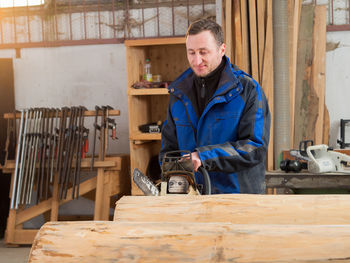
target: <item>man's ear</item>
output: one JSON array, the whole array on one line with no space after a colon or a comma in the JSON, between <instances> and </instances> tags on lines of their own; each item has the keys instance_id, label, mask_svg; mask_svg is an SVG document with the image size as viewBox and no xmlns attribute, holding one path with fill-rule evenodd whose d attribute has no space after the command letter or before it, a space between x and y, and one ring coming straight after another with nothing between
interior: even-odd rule
<instances>
[{"instance_id":1,"label":"man's ear","mask_svg":"<svg viewBox=\"0 0 350 263\"><path fill-rule=\"evenodd\" d=\"M219 50L220 48L220 52L222 56L225 54L226 46L224 42L220 47Z\"/></svg>"}]
</instances>

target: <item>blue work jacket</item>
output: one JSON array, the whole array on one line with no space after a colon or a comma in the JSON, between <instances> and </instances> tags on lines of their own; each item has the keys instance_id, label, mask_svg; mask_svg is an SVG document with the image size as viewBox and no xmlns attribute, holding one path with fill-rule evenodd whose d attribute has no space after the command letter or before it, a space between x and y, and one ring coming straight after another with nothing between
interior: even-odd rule
<instances>
[{"instance_id":1,"label":"blue work jacket","mask_svg":"<svg viewBox=\"0 0 350 263\"><path fill-rule=\"evenodd\" d=\"M167 151L180 150L197 151L203 166L209 173L213 194L226 193L265 193L265 162L269 138L270 122L270 114L268 104L264 92L258 83L247 74L231 64L228 58L224 56L226 63L221 75L217 89L205 108L201 116L197 116L194 106L194 72L190 67L176 79L169 87L170 96L167 117L162 128L160 160ZM197 176L197 181L201 182L201 178Z\"/></svg>"}]
</instances>

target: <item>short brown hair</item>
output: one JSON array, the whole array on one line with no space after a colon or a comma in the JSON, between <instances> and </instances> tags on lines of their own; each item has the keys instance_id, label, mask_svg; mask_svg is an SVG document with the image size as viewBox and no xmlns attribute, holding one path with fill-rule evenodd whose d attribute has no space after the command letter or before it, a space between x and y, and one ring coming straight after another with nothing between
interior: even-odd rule
<instances>
[{"instance_id":1,"label":"short brown hair","mask_svg":"<svg viewBox=\"0 0 350 263\"><path fill-rule=\"evenodd\" d=\"M207 30L211 32L213 35L216 41L218 46L221 46L224 42L224 34L222 29L221 26L212 20L206 19L201 19L194 22L189 26L187 31L186 34L186 38L190 35L195 35L202 32Z\"/></svg>"}]
</instances>

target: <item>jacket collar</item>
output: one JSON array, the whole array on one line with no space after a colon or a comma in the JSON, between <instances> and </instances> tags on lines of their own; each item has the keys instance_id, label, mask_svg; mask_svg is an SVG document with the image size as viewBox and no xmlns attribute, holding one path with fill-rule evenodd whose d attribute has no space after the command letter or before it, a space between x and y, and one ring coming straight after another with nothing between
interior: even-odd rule
<instances>
[{"instance_id":1,"label":"jacket collar","mask_svg":"<svg viewBox=\"0 0 350 263\"><path fill-rule=\"evenodd\" d=\"M218 87L213 97L225 94L232 89L236 87L236 92L240 92L242 90L242 86L238 84L239 82L234 72L238 70L236 67L235 69L226 55L222 58L226 60L225 67L222 71ZM169 93L182 97L182 95L187 93L186 90L191 89L194 81L195 75L192 69L189 68L179 76L176 80L172 82L170 86L168 87Z\"/></svg>"}]
</instances>

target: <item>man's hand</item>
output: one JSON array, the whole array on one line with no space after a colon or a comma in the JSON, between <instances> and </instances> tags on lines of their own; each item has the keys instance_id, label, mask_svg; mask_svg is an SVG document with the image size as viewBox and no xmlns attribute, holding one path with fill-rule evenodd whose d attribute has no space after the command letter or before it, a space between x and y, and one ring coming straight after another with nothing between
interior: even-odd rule
<instances>
[{"instance_id":1,"label":"man's hand","mask_svg":"<svg viewBox=\"0 0 350 263\"><path fill-rule=\"evenodd\" d=\"M199 167L203 164L202 163L199 157L199 156L198 152L192 152L191 154L193 166L194 167L194 171L197 172Z\"/></svg>"}]
</instances>

